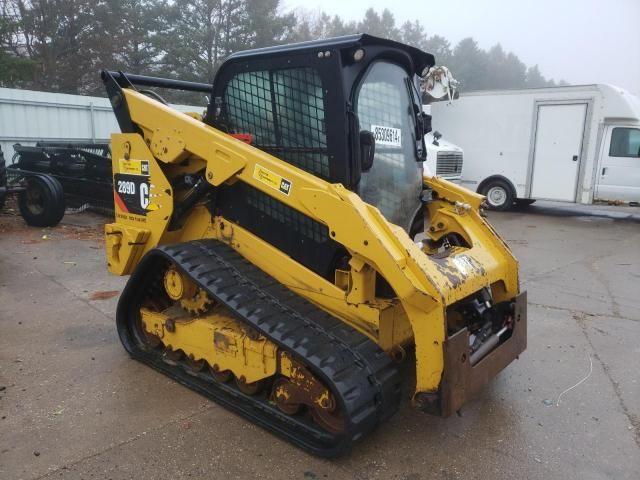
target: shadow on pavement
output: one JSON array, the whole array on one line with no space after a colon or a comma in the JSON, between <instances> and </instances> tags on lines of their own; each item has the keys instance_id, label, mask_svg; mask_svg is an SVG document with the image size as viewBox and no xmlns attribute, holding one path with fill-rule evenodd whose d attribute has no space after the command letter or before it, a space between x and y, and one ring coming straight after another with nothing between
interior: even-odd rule
<instances>
[{"instance_id":1,"label":"shadow on pavement","mask_svg":"<svg viewBox=\"0 0 640 480\"><path fill-rule=\"evenodd\" d=\"M524 213L549 216L562 217L590 217L608 219L636 223L640 223L640 207L600 205L591 205L569 204L557 202L539 201L532 205L515 207L513 211Z\"/></svg>"}]
</instances>

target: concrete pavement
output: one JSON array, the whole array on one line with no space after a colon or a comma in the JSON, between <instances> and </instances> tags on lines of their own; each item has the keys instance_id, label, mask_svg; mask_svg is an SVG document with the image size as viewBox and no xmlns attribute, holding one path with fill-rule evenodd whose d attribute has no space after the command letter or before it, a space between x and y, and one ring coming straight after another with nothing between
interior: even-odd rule
<instances>
[{"instance_id":1,"label":"concrete pavement","mask_svg":"<svg viewBox=\"0 0 640 480\"><path fill-rule=\"evenodd\" d=\"M640 226L632 220L582 212L577 216L551 215L537 208L529 212L491 213L489 217L520 259L522 287L529 292L529 346L527 351L462 411L462 415L440 420L415 411L405 401L399 413L342 459L324 460L306 454L128 357L118 342L114 322L115 304L125 279L110 276L106 271L98 223L104 219L87 214L69 216L55 229L28 229L4 215L0 221L0 479L70 478L148 479L159 478L375 479L490 478L638 479L640 467ZM589 374L587 380L558 398L560 394Z\"/></svg>"}]
</instances>

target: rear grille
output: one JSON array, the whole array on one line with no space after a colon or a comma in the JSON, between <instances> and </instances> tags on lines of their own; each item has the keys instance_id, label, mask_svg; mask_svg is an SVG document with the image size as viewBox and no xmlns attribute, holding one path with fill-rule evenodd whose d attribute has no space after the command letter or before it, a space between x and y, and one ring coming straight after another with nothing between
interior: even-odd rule
<instances>
[{"instance_id":1,"label":"rear grille","mask_svg":"<svg viewBox=\"0 0 640 480\"><path fill-rule=\"evenodd\" d=\"M460 176L462 171L463 159L463 154L460 152L438 152L437 154L436 175L441 176Z\"/></svg>"}]
</instances>

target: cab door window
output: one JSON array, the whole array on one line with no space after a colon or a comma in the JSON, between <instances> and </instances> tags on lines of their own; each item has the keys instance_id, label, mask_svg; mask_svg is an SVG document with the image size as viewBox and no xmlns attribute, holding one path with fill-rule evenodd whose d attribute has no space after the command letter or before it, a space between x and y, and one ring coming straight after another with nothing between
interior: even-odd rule
<instances>
[{"instance_id":1,"label":"cab door window","mask_svg":"<svg viewBox=\"0 0 640 480\"><path fill-rule=\"evenodd\" d=\"M421 204L420 196L422 189L422 163L416 161L416 149L414 106L407 82L411 80L406 71L398 65L384 62L378 62L373 64L365 76L357 93L356 110L361 130L368 130L373 133L375 140L375 153L372 169L362 173L359 188L359 194L365 201L377 207L389 221L402 227L409 231L413 219Z\"/></svg>"},{"instance_id":2,"label":"cab door window","mask_svg":"<svg viewBox=\"0 0 640 480\"><path fill-rule=\"evenodd\" d=\"M617 127L612 130L609 156L614 157L640 157L640 129L619 127Z\"/></svg>"}]
</instances>

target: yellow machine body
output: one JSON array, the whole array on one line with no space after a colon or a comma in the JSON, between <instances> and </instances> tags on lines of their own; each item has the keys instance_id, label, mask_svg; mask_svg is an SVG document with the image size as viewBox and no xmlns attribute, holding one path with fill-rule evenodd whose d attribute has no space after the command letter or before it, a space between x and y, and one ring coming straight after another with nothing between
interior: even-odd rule
<instances>
[{"instance_id":1,"label":"yellow machine body","mask_svg":"<svg viewBox=\"0 0 640 480\"><path fill-rule=\"evenodd\" d=\"M517 262L503 240L480 214L483 197L436 177L425 179L425 185L433 191L433 198L426 206L425 239L437 239L452 231L464 239L468 247L451 247L444 255L430 250L428 242L413 241L403 229L387 221L379 210L339 184L332 184L201 122L196 115L185 115L134 90L123 89L132 122L139 127L141 134L113 134L112 139L113 173L129 173L148 168L149 186L144 198L145 216L130 212L121 202L116 201L115 222L106 226L106 251L109 271L120 276L132 273L145 253L157 246L201 239L214 239L229 245L243 257L294 292L373 340L385 351L395 356L415 345L416 376L414 402L428 410L429 395L441 394L443 415L458 409L471 395L516 357L526 346L526 300L519 291ZM214 186L244 182L328 227L332 239L343 245L350 254L349 269L336 270L334 283L318 275L241 226L209 212L204 204L195 205L176 229L169 226L177 199L171 183L171 176L204 170L206 181ZM254 381L276 369L276 349L267 342L250 338L215 311L189 324L177 322L175 332L163 330L164 321L151 312L143 315L146 329L175 344L190 345L198 357L231 369L234 361L244 363L246 381ZM469 344L468 332L447 338L447 307L485 288L489 289L495 303L516 299L514 334L475 365L470 365L464 353ZM202 346L203 330L220 338L219 359L208 358ZM394 299L376 297L375 274L383 276L395 293Z\"/></svg>"}]
</instances>

